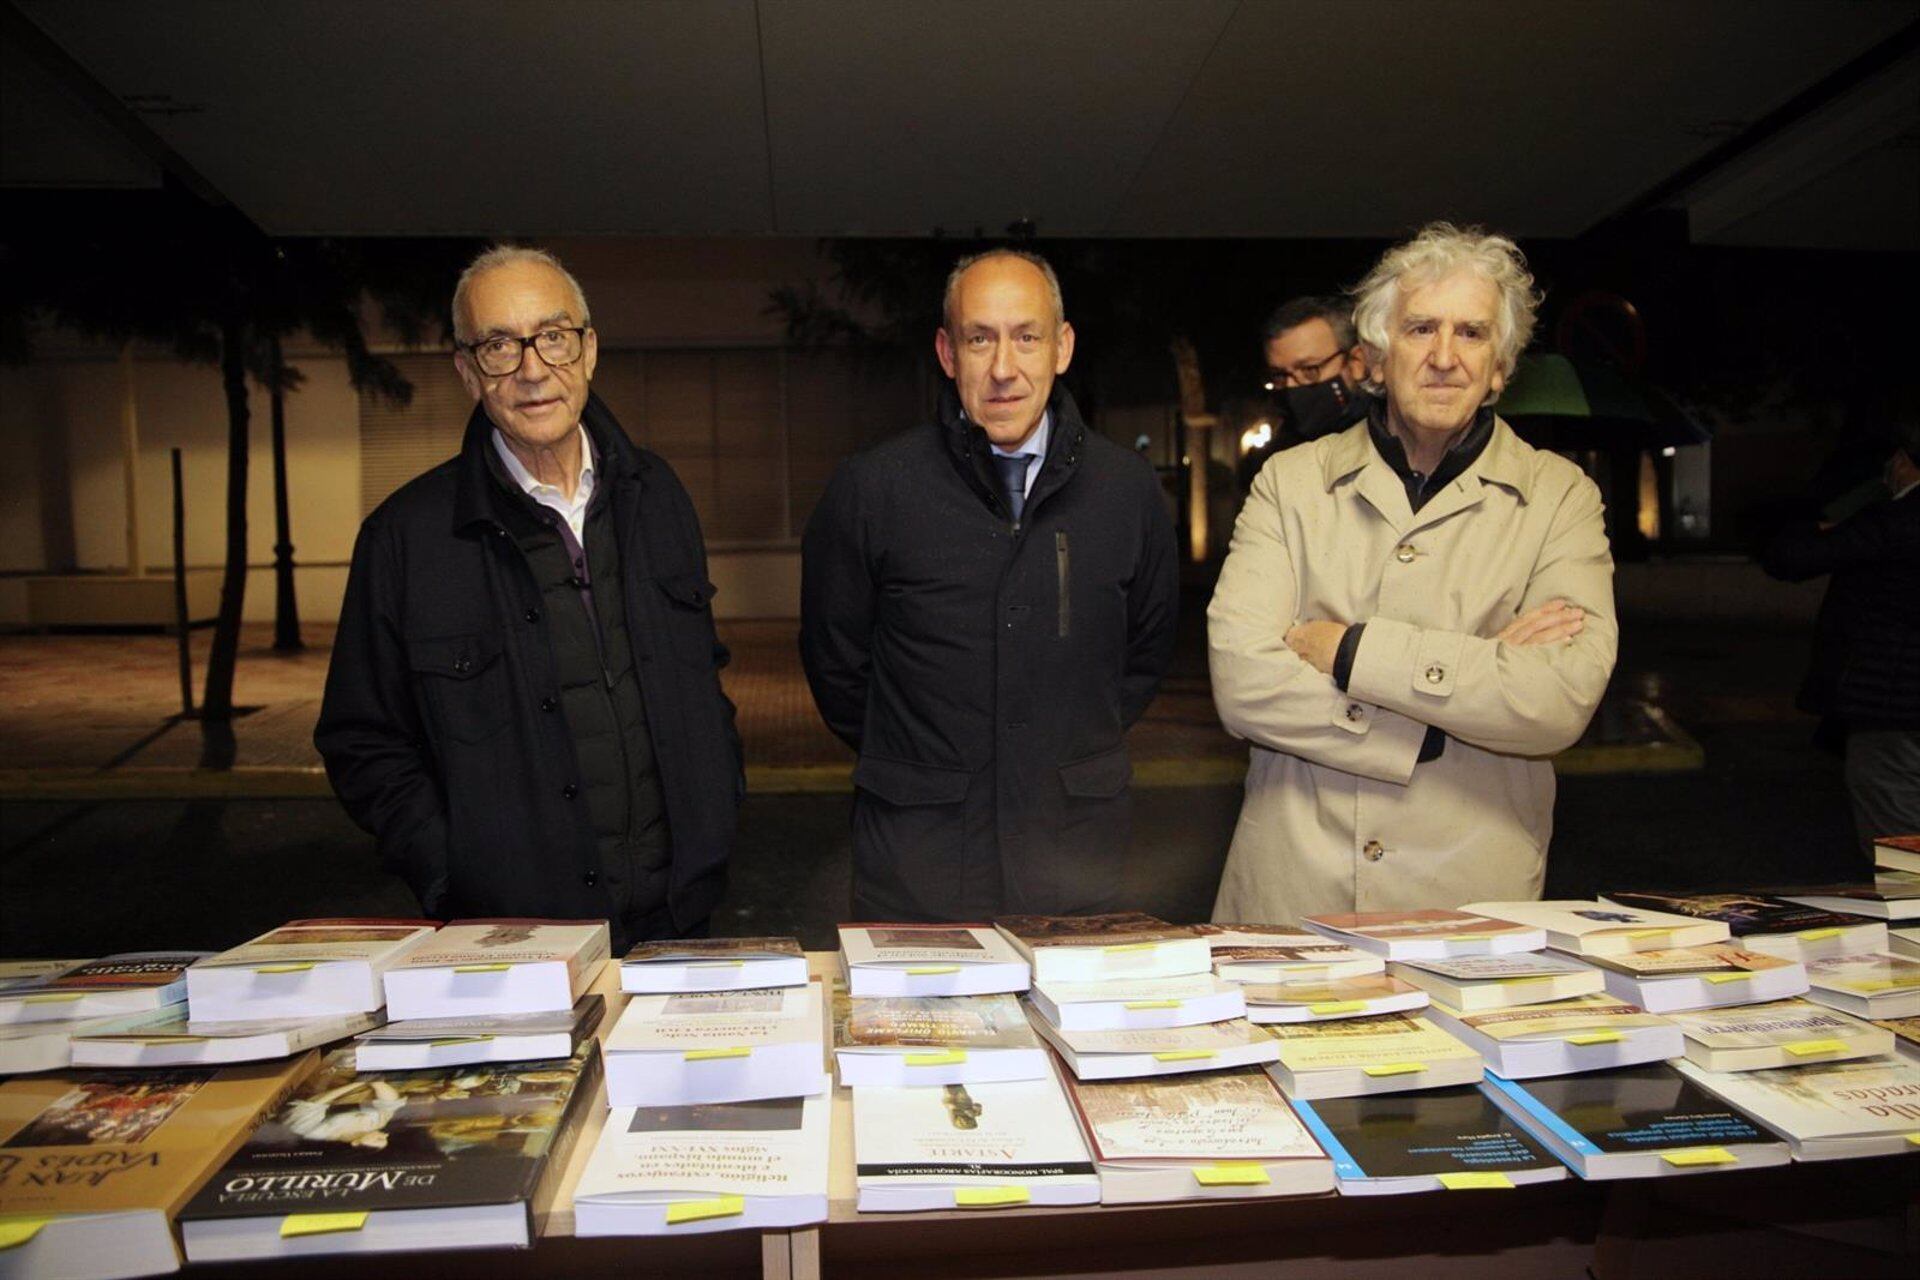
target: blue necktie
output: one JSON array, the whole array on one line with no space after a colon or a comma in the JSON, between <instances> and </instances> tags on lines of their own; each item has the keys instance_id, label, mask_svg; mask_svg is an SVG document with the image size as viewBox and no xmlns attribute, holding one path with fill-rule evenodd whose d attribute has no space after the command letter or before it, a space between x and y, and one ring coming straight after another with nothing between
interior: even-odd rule
<instances>
[{"instance_id":1,"label":"blue necktie","mask_svg":"<svg viewBox=\"0 0 1920 1280\"><path fill-rule=\"evenodd\" d=\"M991 458L997 470L1013 520L1017 522L1021 518L1026 498L1026 476L1034 455L1024 454L1009 456L993 453Z\"/></svg>"}]
</instances>

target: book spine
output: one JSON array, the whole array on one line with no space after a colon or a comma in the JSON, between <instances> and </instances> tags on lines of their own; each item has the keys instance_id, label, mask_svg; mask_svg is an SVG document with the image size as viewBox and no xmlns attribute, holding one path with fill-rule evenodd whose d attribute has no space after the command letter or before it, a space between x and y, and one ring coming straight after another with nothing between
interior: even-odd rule
<instances>
[{"instance_id":1,"label":"book spine","mask_svg":"<svg viewBox=\"0 0 1920 1280\"><path fill-rule=\"evenodd\" d=\"M1337 1178L1352 1180L1363 1179L1366 1175L1352 1155L1338 1140L1309 1102L1293 1099L1291 1105L1299 1118L1334 1163L1334 1170Z\"/></svg>"},{"instance_id":2,"label":"book spine","mask_svg":"<svg viewBox=\"0 0 1920 1280\"><path fill-rule=\"evenodd\" d=\"M1521 1085L1489 1071L1484 1074L1481 1088L1494 1090L1520 1108L1526 1114L1523 1123L1549 1131L1573 1150L1584 1156L1597 1156L1603 1154L1599 1148L1540 1102Z\"/></svg>"}]
</instances>

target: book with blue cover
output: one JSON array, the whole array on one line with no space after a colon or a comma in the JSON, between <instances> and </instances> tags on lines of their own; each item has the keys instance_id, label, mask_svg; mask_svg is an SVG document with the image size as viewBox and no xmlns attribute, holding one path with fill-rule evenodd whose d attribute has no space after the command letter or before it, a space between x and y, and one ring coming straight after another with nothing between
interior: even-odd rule
<instances>
[{"instance_id":1,"label":"book with blue cover","mask_svg":"<svg viewBox=\"0 0 1920 1280\"><path fill-rule=\"evenodd\" d=\"M1568 1169L1490 1099L1484 1086L1468 1085L1426 1091L1292 1102L1293 1108L1334 1162L1334 1171L1341 1194L1364 1195L1506 1187L1565 1178Z\"/></svg>"}]
</instances>

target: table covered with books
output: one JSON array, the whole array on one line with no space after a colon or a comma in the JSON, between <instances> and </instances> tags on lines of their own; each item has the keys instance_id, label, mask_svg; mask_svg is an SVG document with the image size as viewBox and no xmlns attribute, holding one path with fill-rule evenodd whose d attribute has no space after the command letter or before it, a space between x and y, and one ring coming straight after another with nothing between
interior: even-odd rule
<instances>
[{"instance_id":1,"label":"table covered with books","mask_svg":"<svg viewBox=\"0 0 1920 1280\"><path fill-rule=\"evenodd\" d=\"M1741 1274L1912 1274L1920 1213L1920 971L1912 928L1779 897L1661 899L1666 913L1624 894L1601 902L1497 904L1386 916L1323 917L1302 927L1172 926L1145 917L1019 918L993 926L842 925L841 951L801 953L791 940L717 939L606 957L603 925L554 946L489 921L492 954L449 926L388 968L327 975L351 1005L370 973L386 1010L314 1016L289 993L328 966L243 948L188 960L176 992L157 953L1 971L0 1277L152 1275L172 1268L176 1227L189 1263L253 1260L281 1276L336 1274L345 1257L405 1252L409 1273L738 1275L1270 1274L1275 1262L1312 1260L1318 1274L1475 1274L1496 1257L1503 1275L1715 1273L1739 1249ZM187 987L223 1019L187 1018ZM398 922L320 922L369 935ZM198 1168L172 1153L198 1131ZM67 1066L43 1060L64 1027Z\"/></svg>"}]
</instances>

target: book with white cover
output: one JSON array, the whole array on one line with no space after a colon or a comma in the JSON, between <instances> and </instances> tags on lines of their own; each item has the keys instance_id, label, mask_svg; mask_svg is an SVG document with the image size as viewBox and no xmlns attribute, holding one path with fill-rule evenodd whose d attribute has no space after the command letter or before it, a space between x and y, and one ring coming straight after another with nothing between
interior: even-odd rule
<instances>
[{"instance_id":1,"label":"book with white cover","mask_svg":"<svg viewBox=\"0 0 1920 1280\"><path fill-rule=\"evenodd\" d=\"M605 998L590 992L568 1010L502 1015L495 1017L466 1017L390 1022L355 1037L355 1070L409 1070L489 1063L535 1061L568 1058L594 1033L604 1016Z\"/></svg>"},{"instance_id":2,"label":"book with white cover","mask_svg":"<svg viewBox=\"0 0 1920 1280\"><path fill-rule=\"evenodd\" d=\"M1675 1065L1688 1079L1787 1140L1795 1160L1807 1161L1900 1154L1920 1154L1912 1135L1920 1131L1920 1065L1901 1057L1839 1062L1827 1065L1745 1072L1715 1072L1685 1061Z\"/></svg>"},{"instance_id":3,"label":"book with white cover","mask_svg":"<svg viewBox=\"0 0 1920 1280\"><path fill-rule=\"evenodd\" d=\"M1586 900L1481 902L1464 905L1460 910L1543 929L1550 947L1579 955L1604 955L1702 945L1729 940L1730 930L1725 922Z\"/></svg>"},{"instance_id":4,"label":"book with white cover","mask_svg":"<svg viewBox=\"0 0 1920 1280\"><path fill-rule=\"evenodd\" d=\"M1242 1019L1180 1027L1114 1030L1064 1030L1052 1026L1035 1012L1029 1020L1081 1080L1176 1074L1271 1062L1278 1058L1277 1045L1263 1030Z\"/></svg>"},{"instance_id":5,"label":"book with white cover","mask_svg":"<svg viewBox=\"0 0 1920 1280\"><path fill-rule=\"evenodd\" d=\"M995 926L1028 963L1033 981L1093 981L1174 976L1206 972L1212 964L1208 943L1191 927L1174 925L1138 912L1082 916L1009 916L994 920Z\"/></svg>"},{"instance_id":6,"label":"book with white cover","mask_svg":"<svg viewBox=\"0 0 1920 1280\"><path fill-rule=\"evenodd\" d=\"M1249 1022L1265 1024L1300 1022L1354 1017L1422 1009L1431 1001L1427 991L1386 974L1328 980L1298 980L1291 982L1243 985Z\"/></svg>"},{"instance_id":7,"label":"book with white cover","mask_svg":"<svg viewBox=\"0 0 1920 1280\"><path fill-rule=\"evenodd\" d=\"M0 1076L34 1073L62 1069L72 1064L72 1039L75 1035L115 1022L115 1018L85 1018L59 1021L0 1023Z\"/></svg>"},{"instance_id":8,"label":"book with white cover","mask_svg":"<svg viewBox=\"0 0 1920 1280\"><path fill-rule=\"evenodd\" d=\"M1603 970L1606 990L1616 998L1638 1004L1650 1013L1721 1007L1782 999L1805 993L1808 989L1807 972L1802 962L1729 943L1592 957L1592 962Z\"/></svg>"},{"instance_id":9,"label":"book with white cover","mask_svg":"<svg viewBox=\"0 0 1920 1280\"><path fill-rule=\"evenodd\" d=\"M1624 891L1605 894L1599 901L1624 907L1663 911L1727 923L1734 940L1745 947L1798 960L1886 948L1887 923L1854 913L1821 910L1768 894L1749 892L1697 892Z\"/></svg>"},{"instance_id":10,"label":"book with white cover","mask_svg":"<svg viewBox=\"0 0 1920 1280\"><path fill-rule=\"evenodd\" d=\"M1450 1190L1501 1188L1565 1179L1568 1169L1490 1099L1485 1083L1426 1091L1293 1102L1300 1118L1332 1158L1339 1189L1342 1195L1375 1195Z\"/></svg>"},{"instance_id":11,"label":"book with white cover","mask_svg":"<svg viewBox=\"0 0 1920 1280\"><path fill-rule=\"evenodd\" d=\"M715 1231L785 1229L823 1221L827 1218L830 1089L823 1077L815 1094L803 1097L675 1106L613 1109L574 1191L575 1233L580 1236L696 1234Z\"/></svg>"},{"instance_id":12,"label":"book with white cover","mask_svg":"<svg viewBox=\"0 0 1920 1280\"><path fill-rule=\"evenodd\" d=\"M1920 926L1911 926L1889 930L1887 944L1882 948L1863 947L1858 950L1882 949L1906 958L1920 960Z\"/></svg>"},{"instance_id":13,"label":"book with white cover","mask_svg":"<svg viewBox=\"0 0 1920 1280\"><path fill-rule=\"evenodd\" d=\"M1263 1069L1247 1067L1182 1076L1101 1081L1062 1079L1099 1173L1102 1204L1314 1194L1332 1190L1333 1174L1329 1161Z\"/></svg>"},{"instance_id":14,"label":"book with white cover","mask_svg":"<svg viewBox=\"0 0 1920 1280\"><path fill-rule=\"evenodd\" d=\"M386 1004L382 975L437 929L434 921L358 918L295 920L233 948L196 962L186 973L190 1016L197 1021L254 1021L273 1018L306 1018L376 1011Z\"/></svg>"},{"instance_id":15,"label":"book with white cover","mask_svg":"<svg viewBox=\"0 0 1920 1280\"><path fill-rule=\"evenodd\" d=\"M609 957L609 927L606 921L562 921L527 919L454 920L412 949L384 974L387 1014L392 1021L568 1011L588 989Z\"/></svg>"},{"instance_id":16,"label":"book with white cover","mask_svg":"<svg viewBox=\"0 0 1920 1280\"><path fill-rule=\"evenodd\" d=\"M1535 1004L1602 992L1606 987L1600 970L1559 953L1532 952L1493 956L1477 956L1390 963L1389 973L1426 991L1435 1000L1467 1012Z\"/></svg>"},{"instance_id":17,"label":"book with white cover","mask_svg":"<svg viewBox=\"0 0 1920 1280\"><path fill-rule=\"evenodd\" d=\"M180 1003L149 1013L113 1018L73 1036L72 1065L87 1068L184 1066L265 1061L286 1058L354 1035L380 1024L380 1013L360 1013L309 1019L274 1019L252 1022L195 1023L189 1019L186 1005Z\"/></svg>"},{"instance_id":18,"label":"book with white cover","mask_svg":"<svg viewBox=\"0 0 1920 1280\"><path fill-rule=\"evenodd\" d=\"M1241 987L1207 972L1166 978L1079 983L1057 982L1034 986L1029 997L1042 1016L1055 1026L1071 1030L1093 1030L1184 1026L1245 1016L1246 1002Z\"/></svg>"},{"instance_id":19,"label":"book with white cover","mask_svg":"<svg viewBox=\"0 0 1920 1280\"><path fill-rule=\"evenodd\" d=\"M1420 1014L1392 1013L1369 1017L1267 1026L1263 1028L1278 1043L1279 1061L1268 1069L1289 1097L1312 1099L1431 1089L1478 1082L1484 1069L1479 1055Z\"/></svg>"},{"instance_id":20,"label":"book with white cover","mask_svg":"<svg viewBox=\"0 0 1920 1280\"><path fill-rule=\"evenodd\" d=\"M840 986L834 993L833 1047L841 1083L848 1086L925 1086L1045 1078L1048 1073L1046 1054L1022 1010L1017 996L1008 993L936 997L852 997Z\"/></svg>"},{"instance_id":21,"label":"book with white cover","mask_svg":"<svg viewBox=\"0 0 1920 1280\"><path fill-rule=\"evenodd\" d=\"M1801 999L1786 1000L1721 1009L1681 1011L1668 1015L1686 1035L1686 1060L1714 1071L1747 1071L1806 1065L1891 1054L1894 1048L1894 1034L1848 1015Z\"/></svg>"},{"instance_id":22,"label":"book with white cover","mask_svg":"<svg viewBox=\"0 0 1920 1280\"><path fill-rule=\"evenodd\" d=\"M144 1013L186 1000L186 968L213 953L202 951L126 952L74 964L60 971L35 975L17 973L0 991L0 1023L24 1021L56 1021Z\"/></svg>"},{"instance_id":23,"label":"book with white cover","mask_svg":"<svg viewBox=\"0 0 1920 1280\"><path fill-rule=\"evenodd\" d=\"M863 1088L853 1091L853 1128L859 1212L905 1212L960 1208L984 1209L1019 1206L1092 1204L1099 1200L1100 1187L1095 1168L1061 1086L1050 1071L1044 1079L928 1088Z\"/></svg>"},{"instance_id":24,"label":"book with white cover","mask_svg":"<svg viewBox=\"0 0 1920 1280\"><path fill-rule=\"evenodd\" d=\"M1026 992L1030 983L1029 965L1003 934L988 924L846 923L837 929L850 992L855 996L939 996Z\"/></svg>"},{"instance_id":25,"label":"book with white cover","mask_svg":"<svg viewBox=\"0 0 1920 1280\"><path fill-rule=\"evenodd\" d=\"M1884 952L1817 959L1806 964L1810 986L1807 999L1863 1017L1877 1019L1920 1016L1920 961Z\"/></svg>"},{"instance_id":26,"label":"book with white cover","mask_svg":"<svg viewBox=\"0 0 1920 1280\"><path fill-rule=\"evenodd\" d=\"M1791 1159L1787 1144L1685 1078L1668 1063L1650 1063L1615 1070L1518 1082L1489 1072L1486 1082L1490 1098L1583 1179L1594 1180L1699 1174L1782 1165Z\"/></svg>"},{"instance_id":27,"label":"book with white cover","mask_svg":"<svg viewBox=\"0 0 1920 1280\"><path fill-rule=\"evenodd\" d=\"M804 985L807 981L806 959L796 939L791 937L751 937L662 940L638 944L621 960L621 989L628 993L653 994L687 991L716 991Z\"/></svg>"},{"instance_id":28,"label":"book with white cover","mask_svg":"<svg viewBox=\"0 0 1920 1280\"><path fill-rule=\"evenodd\" d=\"M1889 835L1876 838L1873 848L1874 861L1877 868L1920 874L1920 834Z\"/></svg>"},{"instance_id":29,"label":"book with white cover","mask_svg":"<svg viewBox=\"0 0 1920 1280\"><path fill-rule=\"evenodd\" d=\"M1680 1057L1684 1052L1684 1036L1673 1022L1611 997L1594 995L1537 1005L1469 1013L1435 1003L1429 1012L1437 1024L1482 1055L1490 1071L1512 1080L1608 1069Z\"/></svg>"},{"instance_id":30,"label":"book with white cover","mask_svg":"<svg viewBox=\"0 0 1920 1280\"><path fill-rule=\"evenodd\" d=\"M1340 913L1304 917L1302 923L1314 932L1391 960L1437 959L1457 956L1494 955L1538 951L1547 945L1544 929L1462 911L1426 909L1398 912Z\"/></svg>"},{"instance_id":31,"label":"book with white cover","mask_svg":"<svg viewBox=\"0 0 1920 1280\"><path fill-rule=\"evenodd\" d=\"M1298 929L1236 925L1201 924L1193 927L1207 940L1214 973L1227 980L1237 982L1276 982L1310 978L1327 980L1383 973L1385 962L1381 957Z\"/></svg>"},{"instance_id":32,"label":"book with white cover","mask_svg":"<svg viewBox=\"0 0 1920 1280\"><path fill-rule=\"evenodd\" d=\"M818 1088L824 1060L824 1016L820 983L810 982L804 986L703 993L690 992L633 996L603 1043L610 1107L682 1105L796 1096Z\"/></svg>"},{"instance_id":33,"label":"book with white cover","mask_svg":"<svg viewBox=\"0 0 1920 1280\"><path fill-rule=\"evenodd\" d=\"M1830 911L1855 913L1891 921L1920 920L1920 873L1902 870L1878 869L1871 884L1845 884L1810 886L1771 890L1788 901Z\"/></svg>"}]
</instances>

